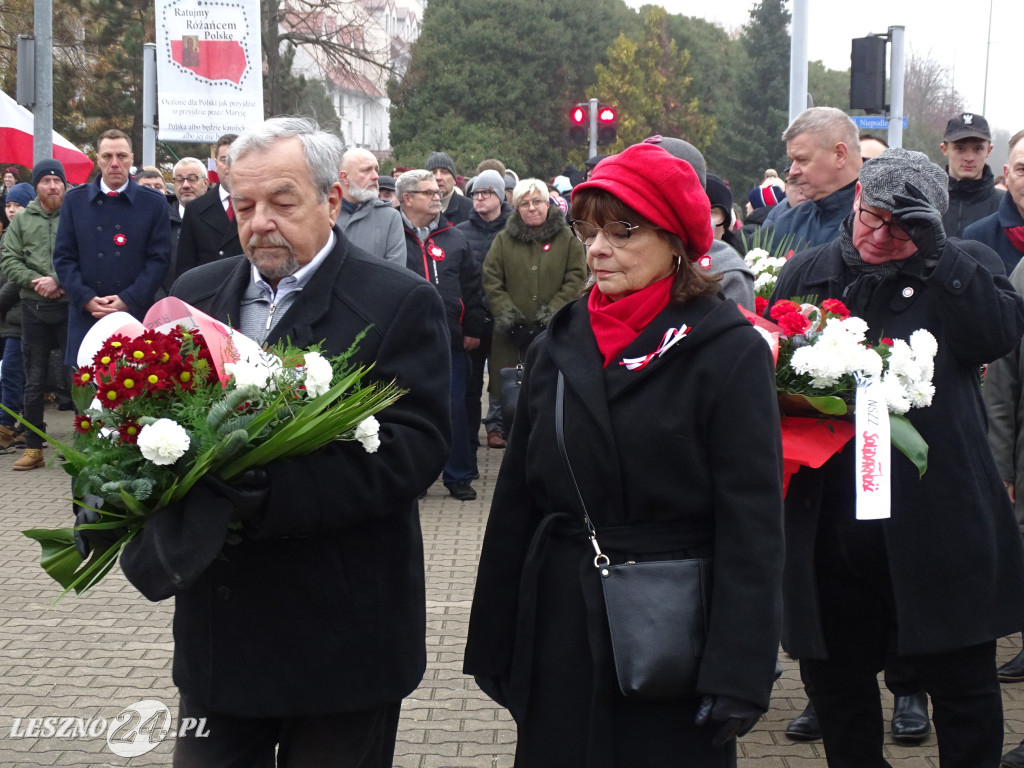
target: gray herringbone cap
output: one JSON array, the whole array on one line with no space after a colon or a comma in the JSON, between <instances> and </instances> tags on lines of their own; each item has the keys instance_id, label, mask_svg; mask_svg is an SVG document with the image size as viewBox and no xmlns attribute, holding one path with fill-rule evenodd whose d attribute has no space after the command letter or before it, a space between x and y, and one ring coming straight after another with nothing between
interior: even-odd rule
<instances>
[{"instance_id":1,"label":"gray herringbone cap","mask_svg":"<svg viewBox=\"0 0 1024 768\"><path fill-rule=\"evenodd\" d=\"M890 148L877 157L866 162L860 172L861 198L867 205L890 211L895 209L894 195L908 195L907 184L912 184L924 194L928 202L942 214L948 209L948 177L945 171L922 153L898 148Z\"/></svg>"}]
</instances>

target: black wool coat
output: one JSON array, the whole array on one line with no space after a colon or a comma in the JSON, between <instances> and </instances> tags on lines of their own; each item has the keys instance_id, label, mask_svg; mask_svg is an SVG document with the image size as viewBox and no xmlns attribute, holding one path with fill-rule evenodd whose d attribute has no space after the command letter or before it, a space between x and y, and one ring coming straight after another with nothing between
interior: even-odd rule
<instances>
[{"instance_id":1,"label":"black wool coat","mask_svg":"<svg viewBox=\"0 0 1024 768\"><path fill-rule=\"evenodd\" d=\"M591 327L585 298L564 306L530 348L512 435L500 472L484 540L464 664L467 673L505 679L510 709L518 724L517 766L607 766L734 766L732 747L711 748L711 729L692 726L698 697L662 702L637 702L618 693L594 553L557 448L553 413L557 372L565 376L565 438L567 451L602 547L613 562L698 557L714 558L709 634L698 685L699 693L733 696L767 709L781 625L782 519L781 448L771 355L766 344L732 303L710 296L664 309L623 353L626 358L654 352L668 328L691 327L686 337L642 369L631 371L615 363L605 370Z\"/></svg>"},{"instance_id":2,"label":"black wool coat","mask_svg":"<svg viewBox=\"0 0 1024 768\"><path fill-rule=\"evenodd\" d=\"M919 254L911 257L895 277L886 279L847 308L868 323L873 343L883 336L906 340L920 327L929 330L937 340L932 405L906 414L929 446L928 469L921 480L911 462L894 449L891 455L892 518L874 523L883 527L896 619L896 649L901 655L942 653L986 642L1020 630L1024 623L1024 553L1010 504L986 441L986 419L979 387L979 367L1011 351L1024 331L1024 302L1006 278L998 255L979 243L950 239L932 270ZM854 526L853 442L819 469L802 468L791 480L786 499L785 648L799 658L827 658L816 585L815 538L825 516ZM773 298L840 298L856 277L845 264L838 238L830 244L796 254L781 271Z\"/></svg>"},{"instance_id":3,"label":"black wool coat","mask_svg":"<svg viewBox=\"0 0 1024 768\"><path fill-rule=\"evenodd\" d=\"M212 187L203 195L186 205L179 234L175 270L175 278L197 266L244 253L239 239L237 221L229 219L221 201L218 185Z\"/></svg>"},{"instance_id":4,"label":"black wool coat","mask_svg":"<svg viewBox=\"0 0 1024 768\"><path fill-rule=\"evenodd\" d=\"M417 686L425 669L425 593L423 551L416 496L438 476L450 450L449 366L436 364L449 355L444 311L436 291L423 280L351 245L335 226L336 246L271 332L270 344L286 337L301 347L322 341L326 356L345 352L357 333L371 326L353 361L374 366L372 377L396 382L409 392L378 415L382 446L371 455L357 442L337 442L313 454L269 463L269 498L255 533L227 547L196 582L175 595L173 678L182 692L216 712L245 717L301 716L359 710L401 700ZM250 279L250 265L244 256L218 261L191 271L176 282L171 293L220 320L237 324L241 297Z\"/></svg>"}]
</instances>

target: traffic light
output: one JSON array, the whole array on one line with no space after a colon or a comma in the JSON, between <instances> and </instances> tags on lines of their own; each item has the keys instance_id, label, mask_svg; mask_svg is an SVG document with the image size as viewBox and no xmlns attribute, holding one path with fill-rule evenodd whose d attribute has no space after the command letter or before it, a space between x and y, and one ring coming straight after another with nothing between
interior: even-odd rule
<instances>
[{"instance_id":1,"label":"traffic light","mask_svg":"<svg viewBox=\"0 0 1024 768\"><path fill-rule=\"evenodd\" d=\"M617 111L615 107L607 105L601 105L598 109L598 144L606 146L615 142L617 135Z\"/></svg>"},{"instance_id":2,"label":"traffic light","mask_svg":"<svg viewBox=\"0 0 1024 768\"><path fill-rule=\"evenodd\" d=\"M569 133L570 141L574 143L584 143L587 141L589 116L589 108L585 105L576 105L569 111L570 126Z\"/></svg>"},{"instance_id":3,"label":"traffic light","mask_svg":"<svg viewBox=\"0 0 1024 768\"><path fill-rule=\"evenodd\" d=\"M886 109L885 87L886 65L886 49L887 41L885 37L872 36L852 40L850 95L850 109L862 109L870 113L884 113Z\"/></svg>"}]
</instances>

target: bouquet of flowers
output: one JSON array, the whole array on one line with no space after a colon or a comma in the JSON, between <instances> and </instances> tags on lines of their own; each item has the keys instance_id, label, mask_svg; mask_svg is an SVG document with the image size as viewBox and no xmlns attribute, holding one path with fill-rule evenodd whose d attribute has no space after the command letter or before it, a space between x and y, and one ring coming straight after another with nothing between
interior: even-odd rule
<instances>
[{"instance_id":1,"label":"bouquet of flowers","mask_svg":"<svg viewBox=\"0 0 1024 768\"><path fill-rule=\"evenodd\" d=\"M364 381L372 366L354 366L350 360L365 332L341 355L328 359L317 348L299 349L287 343L265 348L178 300L170 298L156 304L143 326L127 315L97 325L83 343L78 368L72 383L77 412L72 445L63 444L25 423L63 453L65 470L73 476L74 504L93 511L96 521L80 527L116 533L117 539L110 548L86 558L76 549L73 529L29 530L22 533L42 543L44 569L66 589L82 593L100 580L114 564L122 549L141 531L154 511L179 501L208 472L227 482L276 459L310 453L335 440L357 440L371 454L379 447L377 414L405 393L396 384Z\"/></svg>"},{"instance_id":2,"label":"bouquet of flowers","mask_svg":"<svg viewBox=\"0 0 1024 768\"><path fill-rule=\"evenodd\" d=\"M753 235L749 243L744 239L744 244L748 249L744 257L744 261L754 274L754 289L757 305L755 310L759 315L767 308L768 300L773 293L779 272L796 250L794 237L791 233L780 237L774 230L759 229Z\"/></svg>"},{"instance_id":3,"label":"bouquet of flowers","mask_svg":"<svg viewBox=\"0 0 1024 768\"><path fill-rule=\"evenodd\" d=\"M858 384L869 379L879 379L888 409L892 444L912 461L922 475L927 466L927 445L904 415L909 409L929 407L934 394L932 381L937 343L933 335L925 329L916 330L907 341L885 338L876 346L866 340L868 325L860 318L852 316L843 303L834 299L825 300L820 306L797 299L780 301L771 306L770 315L778 327L768 335L777 350L776 381L783 413L815 412L829 416L845 416L853 404Z\"/></svg>"}]
</instances>

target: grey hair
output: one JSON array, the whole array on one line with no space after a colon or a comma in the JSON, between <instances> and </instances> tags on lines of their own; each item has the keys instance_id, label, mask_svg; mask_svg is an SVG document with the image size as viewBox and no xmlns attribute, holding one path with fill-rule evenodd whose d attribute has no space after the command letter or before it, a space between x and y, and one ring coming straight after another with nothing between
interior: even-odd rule
<instances>
[{"instance_id":1,"label":"grey hair","mask_svg":"<svg viewBox=\"0 0 1024 768\"><path fill-rule=\"evenodd\" d=\"M847 114L838 108L830 107L813 107L804 111L793 120L782 135L782 141L787 142L804 133L811 133L826 137L829 144L838 141L846 145L851 155L860 156L859 130Z\"/></svg>"},{"instance_id":2,"label":"grey hair","mask_svg":"<svg viewBox=\"0 0 1024 768\"><path fill-rule=\"evenodd\" d=\"M317 191L319 203L325 202L334 184L338 183L343 147L339 138L320 129L316 122L307 118L286 116L270 118L257 127L240 135L230 146L227 162L229 168L241 157L250 152L268 153L278 141L296 137L300 140L312 183Z\"/></svg>"},{"instance_id":3,"label":"grey hair","mask_svg":"<svg viewBox=\"0 0 1024 768\"><path fill-rule=\"evenodd\" d=\"M537 192L546 202L550 195L547 184L543 180L535 178L527 178L518 181L513 189L513 205L518 206L524 196L532 192Z\"/></svg>"},{"instance_id":4,"label":"grey hair","mask_svg":"<svg viewBox=\"0 0 1024 768\"><path fill-rule=\"evenodd\" d=\"M174 170L185 164L193 164L198 165L201 169L201 174L204 179L208 179L208 174L206 165L203 161L193 157L184 157L179 159L177 163L174 166Z\"/></svg>"},{"instance_id":5,"label":"grey hair","mask_svg":"<svg viewBox=\"0 0 1024 768\"><path fill-rule=\"evenodd\" d=\"M403 172L396 182L396 194L400 202L404 202L404 194L417 190L419 184L423 181L434 179L433 172L425 169L415 169Z\"/></svg>"}]
</instances>

